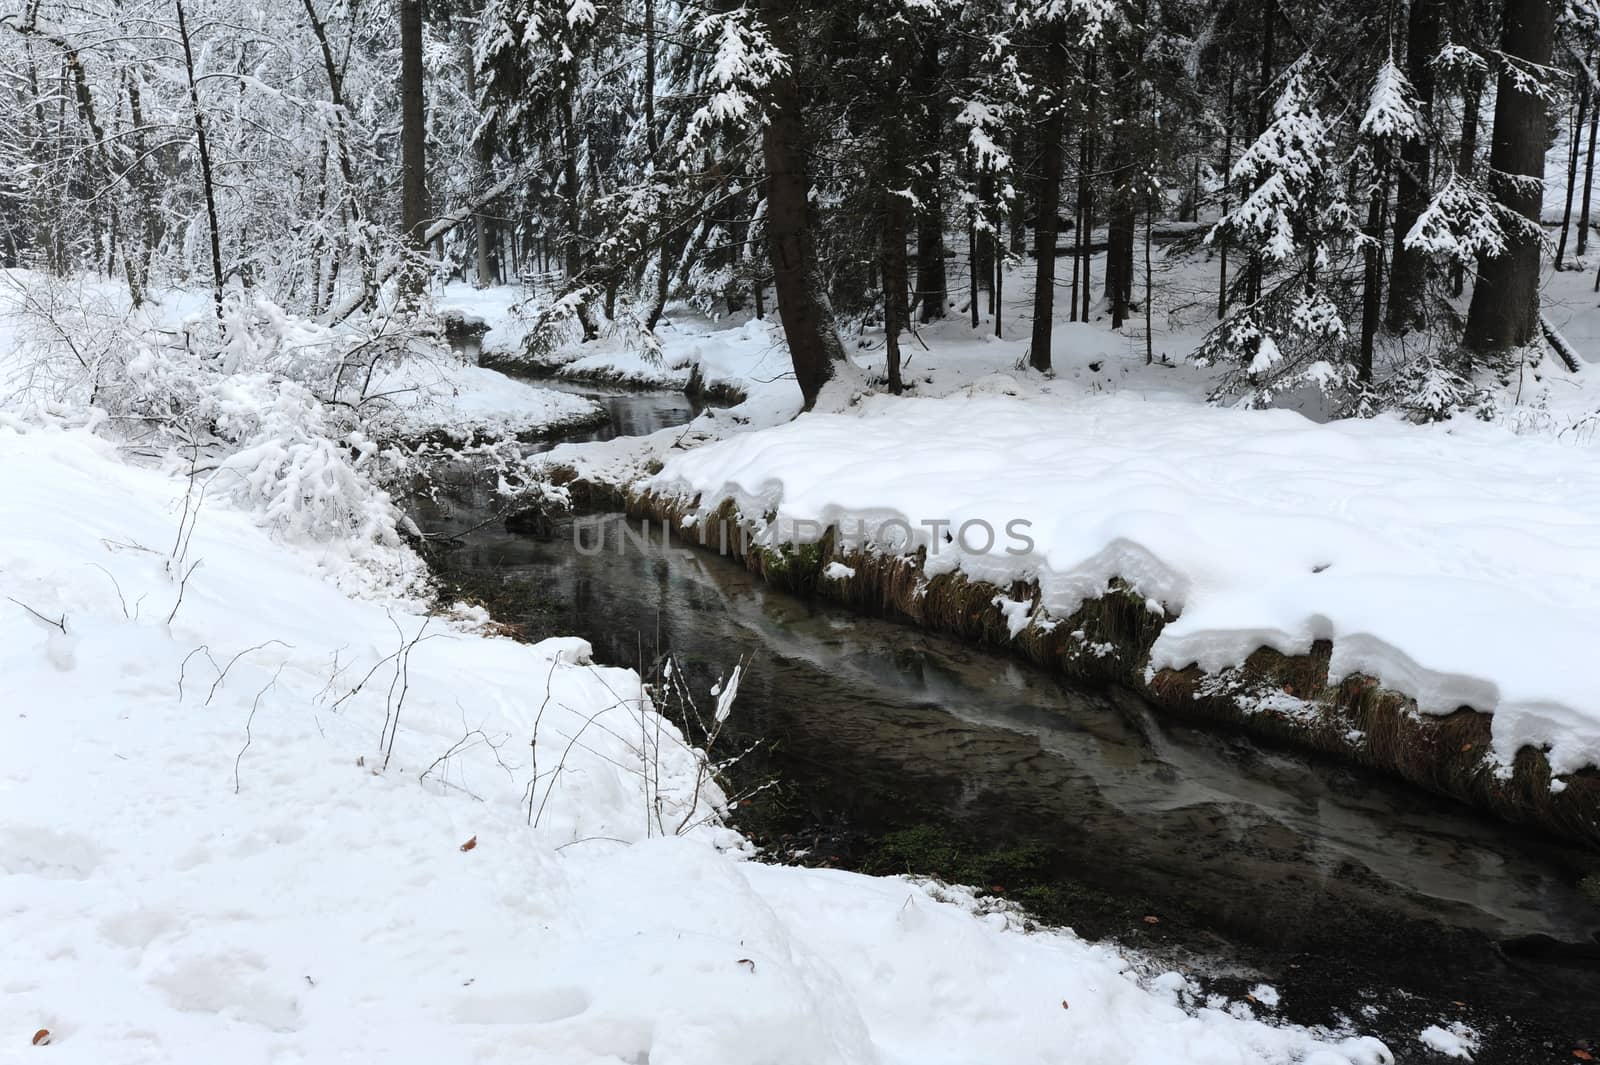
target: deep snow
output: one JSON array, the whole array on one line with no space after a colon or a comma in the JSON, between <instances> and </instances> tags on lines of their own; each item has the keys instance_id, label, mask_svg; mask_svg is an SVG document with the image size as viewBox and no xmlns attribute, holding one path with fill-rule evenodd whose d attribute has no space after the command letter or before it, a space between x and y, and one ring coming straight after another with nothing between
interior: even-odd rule
<instances>
[{"instance_id":1,"label":"deep snow","mask_svg":"<svg viewBox=\"0 0 1600 1065\"><path fill-rule=\"evenodd\" d=\"M167 565L187 481L127 463L89 432L8 421L0 431L6 537L0 541L0 667L9 681L0 741L0 982L13 1041L48 1028L53 1061L468 1060L683 1063L1060 1061L1111 1062L1388 1061L1380 1046L1262 1023L1249 1003L1195 1002L1184 982L1064 933L1023 933L1006 913L978 914L970 893L831 871L761 866L745 859L737 836L687 809L697 758L649 708L631 671L590 666L581 640L524 645L472 631L471 620L430 619L407 597L359 600L341 595L315 551L274 542L247 513L218 505L203 512L187 554L202 563L182 591ZM538 783L529 827L530 738L538 722ZM386 770L382 726L392 711L396 737ZM400 670L391 656L422 631Z\"/></svg>"}]
</instances>

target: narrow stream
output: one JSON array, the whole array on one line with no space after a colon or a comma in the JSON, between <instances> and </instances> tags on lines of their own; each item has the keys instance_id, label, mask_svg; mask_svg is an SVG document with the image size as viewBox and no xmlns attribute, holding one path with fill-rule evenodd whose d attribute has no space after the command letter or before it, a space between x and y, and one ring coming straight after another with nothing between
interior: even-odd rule
<instances>
[{"instance_id":1,"label":"narrow stream","mask_svg":"<svg viewBox=\"0 0 1600 1065\"><path fill-rule=\"evenodd\" d=\"M1156 718L1132 695L1079 691L1041 670L937 636L769 590L735 562L679 545L621 535L621 515L578 518L590 555L574 547L574 518L559 522L548 540L515 535L494 522L467 533L435 561L442 576L487 599L500 620L523 623L532 635L573 632L591 641L600 660L645 668L669 650L703 692L742 655L750 661L735 709L733 745L759 738L763 745L735 774L737 787L774 777L781 785L738 813L740 826L776 858L883 872L924 872L977 884L1022 902L1043 918L1211 973L1214 986L1238 996L1262 973L1282 992L1281 1015L1305 1023L1351 1022L1388 1038L1402 1061L1432 1061L1414 1039L1421 1026L1458 1019L1495 1032L1477 1061L1563 1061L1600 1034L1600 903L1578 883L1600 869L1599 856L1493 823L1450 801L1353 769ZM687 421L696 409L683 395L578 389L609 406L614 424L592 435L636 434ZM486 496L464 487L442 504L418 504L420 524L434 533L457 535L493 515Z\"/></svg>"}]
</instances>

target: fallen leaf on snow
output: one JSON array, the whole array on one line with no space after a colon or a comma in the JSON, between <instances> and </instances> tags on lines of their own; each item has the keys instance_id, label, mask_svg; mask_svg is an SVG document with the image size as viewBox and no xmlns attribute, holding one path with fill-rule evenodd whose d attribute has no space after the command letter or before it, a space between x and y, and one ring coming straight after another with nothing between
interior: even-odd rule
<instances>
[{"instance_id":1,"label":"fallen leaf on snow","mask_svg":"<svg viewBox=\"0 0 1600 1065\"><path fill-rule=\"evenodd\" d=\"M465 852L473 850L477 844L476 836L475 835L459 847L460 851Z\"/></svg>"},{"instance_id":2,"label":"fallen leaf on snow","mask_svg":"<svg viewBox=\"0 0 1600 1065\"><path fill-rule=\"evenodd\" d=\"M51 1038L51 1033L48 1029L42 1028L35 1032L32 1038L32 1045L38 1046L49 1045Z\"/></svg>"}]
</instances>

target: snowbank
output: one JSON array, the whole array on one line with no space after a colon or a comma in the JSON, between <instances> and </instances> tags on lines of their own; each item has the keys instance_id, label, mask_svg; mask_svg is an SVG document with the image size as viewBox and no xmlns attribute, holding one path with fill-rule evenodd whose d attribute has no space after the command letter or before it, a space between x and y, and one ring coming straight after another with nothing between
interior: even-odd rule
<instances>
[{"instance_id":1,"label":"snowbank","mask_svg":"<svg viewBox=\"0 0 1600 1065\"><path fill-rule=\"evenodd\" d=\"M1358 671L1416 698L1424 712L1442 714L1464 705L1493 712L1494 757L1506 765L1523 745L1547 746L1555 774L1600 763L1600 708L1582 664L1600 633L1600 470L1585 450L1470 423L1420 429L1388 418L1317 425L1294 413L1233 411L1119 395L1053 400L979 394L937 400L868 398L857 413L816 416L673 456L648 486L661 493L698 498L702 513L731 498L746 517L777 511L777 539L791 539L799 521L858 528L903 550L928 546L927 574L956 570L1000 586L1037 577L1043 594L1035 624L1065 617L1117 576L1180 618L1165 627L1154 647L1151 668L1198 666L1211 673L1239 664L1260 645L1301 654L1316 640L1332 640L1334 678ZM1028 542L1007 535L1013 521ZM926 522L944 522L936 539Z\"/></svg>"},{"instance_id":2,"label":"snowbank","mask_svg":"<svg viewBox=\"0 0 1600 1065\"><path fill-rule=\"evenodd\" d=\"M406 437L441 435L460 440L482 437L531 437L555 435L563 431L603 423L607 416L604 407L587 398L538 386L454 358L442 356L434 359L414 358L380 378L368 392L393 404L393 425Z\"/></svg>"},{"instance_id":3,"label":"snowbank","mask_svg":"<svg viewBox=\"0 0 1600 1065\"><path fill-rule=\"evenodd\" d=\"M586 665L587 646L572 638L524 646L423 614L409 601L354 600L339 594L313 555L274 543L252 515L214 502L202 511L185 556L202 564L185 581L170 563L187 482L123 463L111 447L80 430L1 425L0 662L9 690L0 722L0 981L13 1042L48 1028L53 1062L516 1061L719 1065L789 1062L1129 1061L1371 1063L1392 1061L1380 1044L1262 1023L1246 1002L1198 1002L1179 974L1154 975L1068 934L1022 934L1002 914L976 915L970 897L891 879L756 865L741 858L739 839L706 819L714 787L691 806L697 757L643 704L634 673ZM688 820L685 838L661 831Z\"/></svg>"}]
</instances>

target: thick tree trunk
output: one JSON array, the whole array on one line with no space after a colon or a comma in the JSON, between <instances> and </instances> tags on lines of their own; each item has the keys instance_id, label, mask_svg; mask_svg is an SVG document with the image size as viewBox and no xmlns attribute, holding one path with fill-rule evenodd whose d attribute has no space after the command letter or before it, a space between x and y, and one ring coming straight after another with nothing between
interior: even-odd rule
<instances>
[{"instance_id":1,"label":"thick tree trunk","mask_svg":"<svg viewBox=\"0 0 1600 1065\"><path fill-rule=\"evenodd\" d=\"M426 187L424 75L422 51L423 46L421 0L399 0L399 19L401 58L400 100L401 104L401 153L402 175L401 205L402 227L411 250L419 257L425 249L428 206ZM427 279L419 266L414 265L402 273L401 288L413 298L421 293Z\"/></svg>"},{"instance_id":2,"label":"thick tree trunk","mask_svg":"<svg viewBox=\"0 0 1600 1065\"><path fill-rule=\"evenodd\" d=\"M1046 75L1049 112L1039 127L1040 144L1039 181L1035 204L1034 235L1036 274L1031 342L1029 352L1030 365L1044 372L1051 368L1056 246L1061 181L1063 165L1064 101L1061 97L1066 71L1066 54L1062 31L1056 30L1047 43Z\"/></svg>"},{"instance_id":3,"label":"thick tree trunk","mask_svg":"<svg viewBox=\"0 0 1600 1065\"><path fill-rule=\"evenodd\" d=\"M1419 324L1427 257L1405 247L1404 240L1427 204L1430 188L1430 140L1426 133L1402 145L1397 187L1389 297L1386 326L1394 334ZM1436 0L1411 0L1407 34L1407 72L1425 128L1431 126L1435 87L1432 62L1438 50L1438 12Z\"/></svg>"},{"instance_id":4,"label":"thick tree trunk","mask_svg":"<svg viewBox=\"0 0 1600 1065\"><path fill-rule=\"evenodd\" d=\"M1532 340L1537 330L1540 245L1538 233L1509 229L1505 254L1481 259L1463 338L1463 345L1472 352L1498 352L1520 347ZM1546 124L1544 105L1537 95L1523 91L1504 65L1498 80L1491 157L1490 189L1500 203L1537 226L1542 199ZM1506 0L1501 51L1514 59L1541 69L1550 63L1555 19L1554 0Z\"/></svg>"},{"instance_id":5,"label":"thick tree trunk","mask_svg":"<svg viewBox=\"0 0 1600 1065\"><path fill-rule=\"evenodd\" d=\"M945 107L940 92L940 67L936 41L931 41L923 47L919 62L916 81L922 104L920 127L922 158L916 192L921 204L917 220L917 287L923 323L943 317L948 300L948 288L943 244L942 143Z\"/></svg>"},{"instance_id":6,"label":"thick tree trunk","mask_svg":"<svg viewBox=\"0 0 1600 1065\"><path fill-rule=\"evenodd\" d=\"M1132 164L1124 164L1116 169L1108 222L1108 244L1106 278L1106 294L1111 310L1111 329L1119 329L1128 320L1131 297L1133 254L1136 227L1136 219L1132 191L1127 180Z\"/></svg>"},{"instance_id":7,"label":"thick tree trunk","mask_svg":"<svg viewBox=\"0 0 1600 1065\"><path fill-rule=\"evenodd\" d=\"M767 122L763 130L763 152L767 173L768 195L767 231L779 313L806 411L812 409L824 384L834 375L835 365L845 359L816 259L808 213L809 180L805 164L805 138L794 74L786 74L773 80Z\"/></svg>"}]
</instances>

